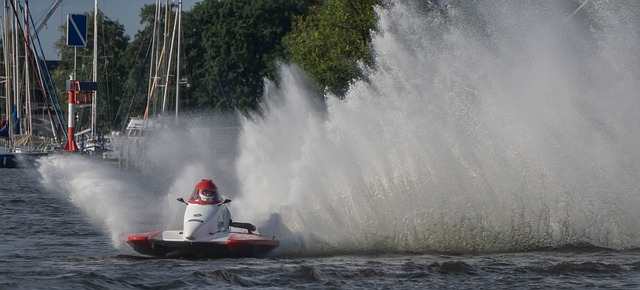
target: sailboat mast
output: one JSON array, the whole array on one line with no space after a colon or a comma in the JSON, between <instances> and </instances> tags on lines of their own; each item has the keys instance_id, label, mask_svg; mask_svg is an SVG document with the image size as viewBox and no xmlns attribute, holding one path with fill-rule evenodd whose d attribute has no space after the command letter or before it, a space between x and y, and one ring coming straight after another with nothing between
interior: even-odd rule
<instances>
[{"instance_id":1,"label":"sailboat mast","mask_svg":"<svg viewBox=\"0 0 640 290\"><path fill-rule=\"evenodd\" d=\"M176 64L176 85L175 108L175 120L177 124L178 118L179 101L180 81L180 68L181 36L181 24L182 4L182 0L179 0L178 11L178 20L177 22L178 32Z\"/></svg>"},{"instance_id":2,"label":"sailboat mast","mask_svg":"<svg viewBox=\"0 0 640 290\"><path fill-rule=\"evenodd\" d=\"M21 109L20 106L21 102L20 93L20 86L19 82L20 70L18 65L19 61L19 50L18 45L19 41L18 30L18 20L14 12L12 27L13 31L12 36L12 57L13 79L14 99L15 97L14 103L16 107L17 120L20 121L22 117ZM14 11L18 6L18 0L14 0L13 5ZM20 134L20 127L22 126L18 126L18 134Z\"/></svg>"},{"instance_id":3,"label":"sailboat mast","mask_svg":"<svg viewBox=\"0 0 640 290\"><path fill-rule=\"evenodd\" d=\"M24 125L26 130L25 134L31 135L32 131L32 121L31 96L30 69L29 60L31 55L30 50L30 42L28 14L29 12L29 1L25 0L24 22L25 26L24 32L25 54L25 59L24 63L25 67L25 81L24 85L25 89L26 122L22 122ZM28 139L31 141L31 138Z\"/></svg>"},{"instance_id":4,"label":"sailboat mast","mask_svg":"<svg viewBox=\"0 0 640 290\"><path fill-rule=\"evenodd\" d=\"M10 52L8 48L13 46L10 45L11 41L9 25L9 17L10 17L8 0L4 0L4 26L3 49L3 55L5 76L4 80L5 94L5 115L7 123L8 133L8 149L11 150L13 149L13 123L11 119L12 107L11 84L11 80L10 57L9 59Z\"/></svg>"},{"instance_id":5,"label":"sailboat mast","mask_svg":"<svg viewBox=\"0 0 640 290\"><path fill-rule=\"evenodd\" d=\"M5 93L4 91L5 103L5 116L8 117L9 110L8 107L8 102L10 90L8 84L9 80L8 59L8 53L7 49L9 46L7 42L8 37L9 33L8 26L8 9L7 0L3 0L4 5L3 14L4 23L3 21L2 40L3 64L4 74L2 79L2 83L4 84Z\"/></svg>"},{"instance_id":6,"label":"sailboat mast","mask_svg":"<svg viewBox=\"0 0 640 290\"><path fill-rule=\"evenodd\" d=\"M159 54L159 38L158 36L159 32L160 18L161 4L160 0L156 0L156 7L153 30L152 37L152 55L149 68L149 74L150 78L149 82L147 98L147 103L144 115L144 121L148 116L152 105L151 101L153 100L155 103L155 98L156 92L155 88L158 82L158 77L156 65L156 62L158 62Z\"/></svg>"},{"instance_id":7,"label":"sailboat mast","mask_svg":"<svg viewBox=\"0 0 640 290\"><path fill-rule=\"evenodd\" d=\"M171 42L169 50L169 53L167 61L167 65L165 77L165 83L163 95L162 112L164 114L166 110L166 106L167 100L170 81L170 76L172 65L174 46L176 34L178 28L177 21L178 15L176 12L176 25L173 26L172 33ZM171 16L171 12L172 8L169 9L168 20ZM170 5L173 7L173 4ZM176 82L177 84L177 79Z\"/></svg>"},{"instance_id":8,"label":"sailboat mast","mask_svg":"<svg viewBox=\"0 0 640 290\"><path fill-rule=\"evenodd\" d=\"M97 70L98 36L98 0L94 0L94 22L93 45L93 72L92 81L97 83L98 69ZM97 127L97 91L93 91L93 95L91 109L91 137L96 137Z\"/></svg>"},{"instance_id":9,"label":"sailboat mast","mask_svg":"<svg viewBox=\"0 0 640 290\"><path fill-rule=\"evenodd\" d=\"M171 23L170 18L170 11L171 9L169 5L169 0L165 0L165 4L163 29L162 31L163 35L162 46L162 50L160 62L161 67L160 68L160 87L167 86L167 80L166 82L168 76L164 74L165 69L167 62L167 56L166 52L167 48L168 38L170 31L170 27ZM164 104L162 104L161 111L162 115L164 112Z\"/></svg>"}]
</instances>

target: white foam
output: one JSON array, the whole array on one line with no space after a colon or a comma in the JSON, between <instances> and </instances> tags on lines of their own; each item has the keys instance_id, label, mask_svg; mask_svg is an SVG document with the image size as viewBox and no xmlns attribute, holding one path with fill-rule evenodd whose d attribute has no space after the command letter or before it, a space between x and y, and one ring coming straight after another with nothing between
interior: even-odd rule
<instances>
[{"instance_id":1,"label":"white foam","mask_svg":"<svg viewBox=\"0 0 640 290\"><path fill-rule=\"evenodd\" d=\"M518 1L451 1L446 17L400 1L378 9L379 29L372 41L377 65L368 74L369 81L352 84L345 99L314 96L302 72L284 64L280 70L281 85L267 84L262 116L243 118L239 128L220 126L217 118L182 116L183 126L158 133L143 157L144 171L134 176L69 157L49 158L40 169L47 185L65 193L98 225L104 225L116 245L127 234L150 226L135 220L160 220L164 227L179 225L181 210L174 198L185 197L200 178L212 178L233 201L230 206L235 220L255 223L264 235L273 235L282 240L281 252L311 254L420 251L513 251L581 242L618 249L638 247L640 242L640 167L640 100L637 93L640 89L640 23L638 3L630 1L592 1L567 21L580 2L532 1L525 5ZM101 202L93 203L96 194Z\"/></svg>"}]
</instances>

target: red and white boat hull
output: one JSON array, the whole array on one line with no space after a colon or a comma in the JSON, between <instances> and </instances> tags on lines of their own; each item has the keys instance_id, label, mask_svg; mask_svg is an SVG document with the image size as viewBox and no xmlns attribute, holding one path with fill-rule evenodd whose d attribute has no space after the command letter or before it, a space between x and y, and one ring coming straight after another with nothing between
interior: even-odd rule
<instances>
[{"instance_id":1,"label":"red and white boat hull","mask_svg":"<svg viewBox=\"0 0 640 290\"><path fill-rule=\"evenodd\" d=\"M183 226L182 230L170 230L150 232L128 236L126 242L137 252L146 255L169 258L190 257L228 258L233 257L264 257L280 244L275 238L267 238L256 233L256 227L248 223L238 222L233 222L227 205L231 200L222 198L211 179L203 179L194 189L188 203L181 198L177 200L187 204L184 214ZM232 228L246 229L246 232L233 232Z\"/></svg>"},{"instance_id":2,"label":"red and white boat hull","mask_svg":"<svg viewBox=\"0 0 640 290\"><path fill-rule=\"evenodd\" d=\"M279 245L279 241L272 238L270 239L260 235L248 233L226 232L220 232L193 240L189 240L185 239L181 231L171 230L166 231L158 231L132 235L127 237L127 243L138 253L151 256L167 258L175 258L179 257L190 258L221 258L264 257Z\"/></svg>"}]
</instances>

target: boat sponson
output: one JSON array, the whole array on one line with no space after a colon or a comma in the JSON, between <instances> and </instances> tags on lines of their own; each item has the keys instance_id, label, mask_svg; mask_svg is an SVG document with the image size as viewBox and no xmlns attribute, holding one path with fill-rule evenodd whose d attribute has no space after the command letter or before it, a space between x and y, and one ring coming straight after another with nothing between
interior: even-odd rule
<instances>
[{"instance_id":1,"label":"boat sponson","mask_svg":"<svg viewBox=\"0 0 640 290\"><path fill-rule=\"evenodd\" d=\"M279 241L274 239L276 238L268 239L263 236L254 234L233 234L228 238L227 242L227 246L236 257L264 257L268 254L274 249L279 246Z\"/></svg>"},{"instance_id":2,"label":"boat sponson","mask_svg":"<svg viewBox=\"0 0 640 290\"><path fill-rule=\"evenodd\" d=\"M160 234L163 231L154 231L156 232L151 232L133 235L127 237L127 243L137 252L143 254L153 256L157 256L153 248L153 244L150 238L154 237Z\"/></svg>"}]
</instances>

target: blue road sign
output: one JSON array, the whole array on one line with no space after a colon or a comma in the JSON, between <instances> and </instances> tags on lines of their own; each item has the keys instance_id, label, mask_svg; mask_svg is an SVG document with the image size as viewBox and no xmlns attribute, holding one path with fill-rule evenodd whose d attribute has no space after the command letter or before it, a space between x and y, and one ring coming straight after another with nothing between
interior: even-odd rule
<instances>
[{"instance_id":1,"label":"blue road sign","mask_svg":"<svg viewBox=\"0 0 640 290\"><path fill-rule=\"evenodd\" d=\"M86 47L87 37L87 16L82 14L68 14L67 21L67 45L73 47Z\"/></svg>"}]
</instances>

